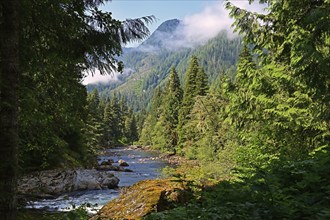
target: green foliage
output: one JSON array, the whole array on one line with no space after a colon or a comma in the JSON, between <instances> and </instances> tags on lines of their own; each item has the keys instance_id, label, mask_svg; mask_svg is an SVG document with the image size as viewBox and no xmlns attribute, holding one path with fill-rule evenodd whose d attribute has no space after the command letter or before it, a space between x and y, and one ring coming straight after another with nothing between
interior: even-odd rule
<instances>
[{"instance_id":1,"label":"green foliage","mask_svg":"<svg viewBox=\"0 0 330 220\"><path fill-rule=\"evenodd\" d=\"M290 159L304 158L311 150L328 144L329 136L329 126L327 126L327 119L329 102L329 93L325 91L322 83L330 81L325 78L327 68L315 63L323 63L327 58L316 55L319 45L327 44L324 37L316 42L308 41L315 38L307 34L304 39L300 38L300 34L297 35L296 29L307 31L316 24L312 23L307 25L305 18L315 15L315 19L323 19L322 11L327 11L330 5L321 2L319 7L310 2L297 5L288 1L277 2L272 0L269 7L271 11L267 16L248 12L227 4L236 20L236 25L239 30L245 33L245 41L254 45L252 52L260 55L254 61L247 48L243 51L238 66L235 84L235 92L231 95L230 112L230 121L237 131L237 145L239 149L238 161L243 162L243 166L249 166L254 163L258 165L267 163L280 155L284 155ZM306 61L303 65L313 65L303 70L292 61L303 57L314 56L313 61ZM310 77L317 72L321 74L322 82L311 84ZM325 26L318 30L323 33L329 33L329 29ZM290 10L296 11L298 7L301 11L293 15ZM298 55L297 45L304 44L304 47L299 47L299 53L305 53ZM288 29L286 28L288 21L293 23ZM313 48L309 55L305 48ZM257 18L265 22L262 24ZM259 38L254 37L258 33ZM312 74L309 68L313 68Z\"/></svg>"},{"instance_id":2,"label":"green foliage","mask_svg":"<svg viewBox=\"0 0 330 220\"><path fill-rule=\"evenodd\" d=\"M258 168L254 175L249 177L243 175L239 172L240 178L236 181L223 181L214 186L206 187L203 191L196 194L196 200L185 206L181 206L171 210L159 213L153 213L145 219L173 219L174 217L178 219L328 219L330 215L328 206L330 193L329 186L329 177L328 179L330 164L328 147L314 151L307 159L299 161L277 160L272 166L265 169Z\"/></svg>"},{"instance_id":3,"label":"green foliage","mask_svg":"<svg viewBox=\"0 0 330 220\"><path fill-rule=\"evenodd\" d=\"M204 96L207 94L208 88L208 79L206 74L204 70L205 69L200 68L196 76L196 91L197 95Z\"/></svg>"},{"instance_id":4,"label":"green foliage","mask_svg":"<svg viewBox=\"0 0 330 220\"><path fill-rule=\"evenodd\" d=\"M136 121L135 116L132 110L128 108L127 104L124 98L119 99L117 94L110 99L102 102L106 103L103 106L104 110L100 112L102 119L102 125L103 129L101 135L101 143L102 147L112 147L118 145L126 144L130 144L134 141L138 140L138 130ZM99 108L103 108L100 105Z\"/></svg>"},{"instance_id":5,"label":"green foliage","mask_svg":"<svg viewBox=\"0 0 330 220\"><path fill-rule=\"evenodd\" d=\"M152 214L147 219L315 219L328 219L330 211L328 206L329 200L329 146L330 134L329 117L330 113L329 42L330 30L329 19L330 1L277 1L259 1L268 3L269 14L252 13L234 6L228 1L227 6L235 20L235 29L244 35L245 46L240 55L235 78L228 74L225 78L220 76L216 86L212 84L210 91L204 96L198 96L192 86L197 84L192 73L196 66L192 64L188 67L184 89L184 93L180 119L181 142L186 156L199 162L200 167L189 172L193 179L224 178L231 174L232 181L221 181L215 186L205 188L202 194L197 194L195 201L168 211Z\"/></svg>"},{"instance_id":6,"label":"green foliage","mask_svg":"<svg viewBox=\"0 0 330 220\"><path fill-rule=\"evenodd\" d=\"M85 118L86 93L85 88L77 80L73 80L75 74L65 72L55 77L37 73L32 77L25 75L22 80L23 85L20 89L20 112L19 116L20 134L20 165L24 168L40 169L58 166L67 159L72 162L79 161L83 161L83 157L86 149L83 143L83 130Z\"/></svg>"},{"instance_id":7,"label":"green foliage","mask_svg":"<svg viewBox=\"0 0 330 220\"><path fill-rule=\"evenodd\" d=\"M160 89L156 89L155 93L151 102L150 112L149 113L144 122L139 141L143 144L148 145L150 145L154 143L155 132L157 132L158 131L154 129L159 117L161 112L161 108L160 108L162 101L162 92Z\"/></svg>"},{"instance_id":8,"label":"green foliage","mask_svg":"<svg viewBox=\"0 0 330 220\"><path fill-rule=\"evenodd\" d=\"M198 95L198 92L199 88L197 88L197 75L200 71L199 69L199 65L197 59L197 57L193 56L190 61L189 66L185 75L185 78L183 90L183 96L182 105L180 111L180 126L183 126L185 123L185 121L189 120L189 114L194 104L194 97ZM201 82L200 85L202 84Z\"/></svg>"},{"instance_id":9,"label":"green foliage","mask_svg":"<svg viewBox=\"0 0 330 220\"><path fill-rule=\"evenodd\" d=\"M119 102L116 96L114 96L107 104L104 110L103 122L104 126L104 134L103 145L106 146L111 146L116 143L118 139L122 134L122 126L121 111L119 106Z\"/></svg>"},{"instance_id":10,"label":"green foliage","mask_svg":"<svg viewBox=\"0 0 330 220\"><path fill-rule=\"evenodd\" d=\"M103 101L102 104L97 90L95 89L93 92L88 94L87 97L87 107L86 105L87 113L87 117L84 130L84 136L88 151L88 156L92 157L96 155L98 149L100 148L102 139L102 135L104 132L104 127L102 121L102 117L104 109L103 105Z\"/></svg>"},{"instance_id":11,"label":"green foliage","mask_svg":"<svg viewBox=\"0 0 330 220\"><path fill-rule=\"evenodd\" d=\"M90 218L90 216L89 216L87 211L86 208L89 205L83 205L74 210L67 213L63 218L63 220L86 220Z\"/></svg>"},{"instance_id":12,"label":"green foliage","mask_svg":"<svg viewBox=\"0 0 330 220\"><path fill-rule=\"evenodd\" d=\"M158 122L161 127L163 131L162 136L166 143L162 146L164 150L170 151L174 152L178 142L178 136L177 131L179 112L181 104L182 98L182 92L178 75L174 67L171 70L168 82L164 91L165 92L165 96L163 100L163 103L161 107L163 111Z\"/></svg>"},{"instance_id":13,"label":"green foliage","mask_svg":"<svg viewBox=\"0 0 330 220\"><path fill-rule=\"evenodd\" d=\"M187 133L187 139L188 141L184 143L187 150L186 155L188 158L197 159L201 161L213 161L216 157L217 154L227 146L227 142L226 138L228 129L223 122L223 115L218 114L225 106L225 102L214 95L210 94L204 97L200 96L196 97L196 101L192 110L191 114L191 118L183 128Z\"/></svg>"},{"instance_id":14,"label":"green foliage","mask_svg":"<svg viewBox=\"0 0 330 220\"><path fill-rule=\"evenodd\" d=\"M183 95L182 104L179 113L179 123L178 127L179 139L181 146L186 142L192 142L193 140L189 137L190 131L187 132L185 128L188 122L191 118L191 111L195 103L195 97L199 95L206 95L207 87L207 77L203 69L199 66L198 62L197 57L193 56L190 61L189 66L185 75L185 80L183 90Z\"/></svg>"},{"instance_id":15,"label":"green foliage","mask_svg":"<svg viewBox=\"0 0 330 220\"><path fill-rule=\"evenodd\" d=\"M136 118L134 114L132 109L129 109L127 113L127 115L124 124L124 136L126 137L126 141L127 143L137 141L139 136L138 131L137 125Z\"/></svg>"},{"instance_id":16,"label":"green foliage","mask_svg":"<svg viewBox=\"0 0 330 220\"><path fill-rule=\"evenodd\" d=\"M28 210L22 209L24 210L19 210L17 218L19 220L37 220L35 219L42 220L87 220L91 217L88 214L86 209L87 205L83 205L72 211L68 212L52 212L40 210Z\"/></svg>"},{"instance_id":17,"label":"green foliage","mask_svg":"<svg viewBox=\"0 0 330 220\"><path fill-rule=\"evenodd\" d=\"M18 122L19 128L19 164L22 169L42 169L63 166L79 165L87 161L99 143L99 135L102 130L99 114L95 114L98 100L95 93L87 97L86 90L81 81L87 72L94 72L96 67L103 74L116 70L121 71L123 64L116 59L122 53L121 44L133 40L144 39L149 33L146 25L154 19L153 17L146 17L139 19L132 19L122 22L112 18L111 13L102 11L97 7L108 0L92 1L76 1L70 0L48 1L30 1L22 0L19 7L25 9L20 13L19 40L20 76L15 80L20 81L19 92L19 114ZM5 87L1 84L1 94Z\"/></svg>"}]
</instances>

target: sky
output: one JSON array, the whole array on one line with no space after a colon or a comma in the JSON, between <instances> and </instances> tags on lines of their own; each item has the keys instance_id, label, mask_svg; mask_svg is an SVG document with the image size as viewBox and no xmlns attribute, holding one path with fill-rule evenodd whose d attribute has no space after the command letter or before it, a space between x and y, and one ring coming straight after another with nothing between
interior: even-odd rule
<instances>
[{"instance_id":1,"label":"sky","mask_svg":"<svg viewBox=\"0 0 330 220\"><path fill-rule=\"evenodd\" d=\"M150 30L153 31L163 22L167 20L176 18L178 19L182 19L186 16L198 13L205 7L220 1L194 0L113 0L102 7L103 10L109 11L113 13L113 17L120 20L124 20L128 18L137 18L150 15L154 15L157 19L157 20L154 24L150 26Z\"/></svg>"},{"instance_id":2,"label":"sky","mask_svg":"<svg viewBox=\"0 0 330 220\"><path fill-rule=\"evenodd\" d=\"M113 18L120 20L124 20L128 18L137 18L145 16L154 15L157 21L149 26L151 33L164 21L176 18L182 20L185 27L179 31L185 36L184 38L187 45L191 42L195 41L200 42L204 42L211 38L216 36L221 30L229 30L229 33L232 33L231 25L234 21L228 16L228 12L224 7L223 0L112 0L101 7L101 10L112 12ZM253 11L262 12L264 7L258 4L250 5L248 4L248 0L230 0L234 5ZM84 79L83 84L99 82L106 82L117 79L114 75L101 76L96 73L94 77L88 76ZM126 47L136 47L139 43L126 45Z\"/></svg>"}]
</instances>

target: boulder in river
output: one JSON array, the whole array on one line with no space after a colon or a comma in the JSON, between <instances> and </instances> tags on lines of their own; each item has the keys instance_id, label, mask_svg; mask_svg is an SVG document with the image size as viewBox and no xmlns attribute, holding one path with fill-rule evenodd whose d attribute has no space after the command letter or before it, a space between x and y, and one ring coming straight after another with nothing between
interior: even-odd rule
<instances>
[{"instance_id":1,"label":"boulder in river","mask_svg":"<svg viewBox=\"0 0 330 220\"><path fill-rule=\"evenodd\" d=\"M58 195L69 192L81 190L90 190L99 189L114 188L118 187L119 179L112 174L108 172L100 172L96 170L92 169L80 169L76 170L54 170L35 172L35 173L23 176L18 182L18 194L34 195L45 194L54 195Z\"/></svg>"},{"instance_id":2,"label":"boulder in river","mask_svg":"<svg viewBox=\"0 0 330 220\"><path fill-rule=\"evenodd\" d=\"M101 165L111 165L115 162L114 161L113 159L109 159L105 161L103 161L99 164Z\"/></svg>"},{"instance_id":3,"label":"boulder in river","mask_svg":"<svg viewBox=\"0 0 330 220\"><path fill-rule=\"evenodd\" d=\"M109 165L101 165L103 164L99 165L96 168L96 170L101 171L111 171L126 172L133 172L133 171L129 169L125 169L123 166Z\"/></svg>"},{"instance_id":4,"label":"boulder in river","mask_svg":"<svg viewBox=\"0 0 330 220\"><path fill-rule=\"evenodd\" d=\"M157 211L163 211L174 207L179 203L184 203L188 201L191 195L191 193L185 188L186 184L184 183L169 179L163 179L161 180L147 180L141 181L125 189L124 190L119 197L111 201L102 208L96 215L91 218L91 220L104 219L140 219L145 216L152 212Z\"/></svg>"},{"instance_id":5,"label":"boulder in river","mask_svg":"<svg viewBox=\"0 0 330 220\"><path fill-rule=\"evenodd\" d=\"M118 161L120 167L121 166L129 166L129 164L125 161L121 159Z\"/></svg>"},{"instance_id":6,"label":"boulder in river","mask_svg":"<svg viewBox=\"0 0 330 220\"><path fill-rule=\"evenodd\" d=\"M107 161L102 161L100 165L113 165Z\"/></svg>"}]
</instances>

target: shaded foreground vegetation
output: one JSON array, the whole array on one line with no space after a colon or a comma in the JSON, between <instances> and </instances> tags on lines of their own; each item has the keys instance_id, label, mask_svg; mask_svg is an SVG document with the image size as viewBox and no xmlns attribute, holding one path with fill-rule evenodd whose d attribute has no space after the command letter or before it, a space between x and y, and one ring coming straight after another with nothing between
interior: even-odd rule
<instances>
[{"instance_id":1,"label":"shaded foreground vegetation","mask_svg":"<svg viewBox=\"0 0 330 220\"><path fill-rule=\"evenodd\" d=\"M329 219L329 188L330 182L329 177L329 156L327 151L321 151L301 161L291 162L284 160L278 160L271 165L264 169L256 169L252 175L247 176L243 170L238 170L233 180L223 180L211 186L207 186L198 181L190 186L192 199L188 203L182 204L176 204L176 208L169 210L148 215L144 219Z\"/></svg>"}]
</instances>

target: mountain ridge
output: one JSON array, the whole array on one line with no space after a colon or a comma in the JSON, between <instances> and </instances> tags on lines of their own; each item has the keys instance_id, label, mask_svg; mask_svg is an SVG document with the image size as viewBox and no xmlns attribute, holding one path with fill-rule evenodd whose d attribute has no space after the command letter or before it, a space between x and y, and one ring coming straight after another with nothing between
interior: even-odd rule
<instances>
[{"instance_id":1,"label":"mountain ridge","mask_svg":"<svg viewBox=\"0 0 330 220\"><path fill-rule=\"evenodd\" d=\"M235 66L240 49L241 42L241 38L228 38L225 31L219 33L216 37L211 39L204 44L193 48L182 45L175 50L168 48L166 44L168 39L176 40L180 40L180 34L178 34L178 28L182 25L179 19L172 19L162 23L148 39L136 48L124 49L124 54L119 58L124 64L126 69L132 71L132 74L122 76L121 80L116 82L111 82L107 85L87 85L87 89L90 91L97 88L102 97L106 97L111 96L115 93L126 97L129 104L137 111L147 107L155 88L160 87L165 83L169 71L172 66L176 67L181 81L183 83L184 74L189 60L192 55L196 56L207 74L210 82L215 80L221 73L230 72L234 72ZM167 36L166 41L163 41L165 35Z\"/></svg>"}]
</instances>

